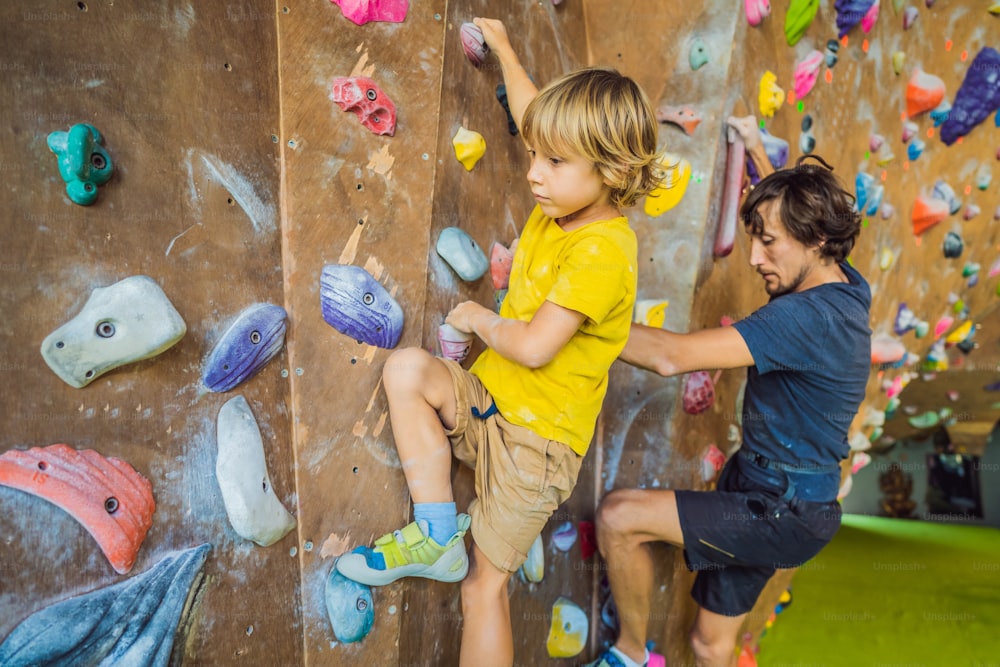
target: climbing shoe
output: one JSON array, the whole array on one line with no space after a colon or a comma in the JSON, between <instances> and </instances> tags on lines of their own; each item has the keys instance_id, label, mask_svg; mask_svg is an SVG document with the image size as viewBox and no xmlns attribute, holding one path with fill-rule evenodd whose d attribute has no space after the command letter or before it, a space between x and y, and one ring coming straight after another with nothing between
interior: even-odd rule
<instances>
[{"instance_id":1,"label":"climbing shoe","mask_svg":"<svg viewBox=\"0 0 1000 667\"><path fill-rule=\"evenodd\" d=\"M456 582L464 579L468 571L468 557L463 538L471 525L471 518L466 514L458 514L458 531L442 546L428 535L426 521L416 521L399 530L387 534L376 540L374 547L359 547L339 558L336 563L336 569L346 577L360 583L373 586L382 586L407 576L420 577L446 582Z\"/></svg>"}]
</instances>

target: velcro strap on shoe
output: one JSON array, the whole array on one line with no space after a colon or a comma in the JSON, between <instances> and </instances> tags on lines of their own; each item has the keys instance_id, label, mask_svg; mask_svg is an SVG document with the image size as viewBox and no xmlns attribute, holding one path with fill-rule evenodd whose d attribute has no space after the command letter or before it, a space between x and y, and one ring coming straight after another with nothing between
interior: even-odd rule
<instances>
[{"instance_id":1,"label":"velcro strap on shoe","mask_svg":"<svg viewBox=\"0 0 1000 667\"><path fill-rule=\"evenodd\" d=\"M412 522L399 531L403 538L403 542L407 548L412 548L424 542L426 538L417 522Z\"/></svg>"}]
</instances>

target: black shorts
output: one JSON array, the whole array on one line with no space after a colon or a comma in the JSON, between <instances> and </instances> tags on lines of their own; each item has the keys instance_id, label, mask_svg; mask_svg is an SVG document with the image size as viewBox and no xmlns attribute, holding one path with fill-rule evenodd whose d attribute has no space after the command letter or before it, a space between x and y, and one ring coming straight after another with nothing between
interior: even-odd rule
<instances>
[{"instance_id":1,"label":"black shorts","mask_svg":"<svg viewBox=\"0 0 1000 667\"><path fill-rule=\"evenodd\" d=\"M676 491L676 499L684 543L685 560L689 570L697 572L691 595L698 605L717 614L734 617L749 612L775 570L798 567L816 555L832 538L840 526L841 510L839 502L809 502L793 497L787 502L781 499L784 487L764 484L754 470L744 470L751 465L739 456L732 456L723 470L716 491Z\"/></svg>"}]
</instances>

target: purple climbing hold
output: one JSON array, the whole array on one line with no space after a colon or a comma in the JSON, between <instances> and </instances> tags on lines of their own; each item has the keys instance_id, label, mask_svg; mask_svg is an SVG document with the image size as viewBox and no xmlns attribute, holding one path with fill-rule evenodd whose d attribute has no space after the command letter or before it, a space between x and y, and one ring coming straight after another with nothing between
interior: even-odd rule
<instances>
[{"instance_id":1,"label":"purple climbing hold","mask_svg":"<svg viewBox=\"0 0 1000 667\"><path fill-rule=\"evenodd\" d=\"M877 0L836 0L835 7L837 13L836 22L838 29L838 36L842 37L848 33L848 31L863 20Z\"/></svg>"},{"instance_id":2,"label":"purple climbing hold","mask_svg":"<svg viewBox=\"0 0 1000 667\"><path fill-rule=\"evenodd\" d=\"M953 105L948 117L941 127L940 136L942 141L949 146L966 134L976 125L983 121L986 117L1000 109L1000 52L991 47L985 47L977 55L970 65L965 77L955 97Z\"/></svg>"},{"instance_id":3,"label":"purple climbing hold","mask_svg":"<svg viewBox=\"0 0 1000 667\"><path fill-rule=\"evenodd\" d=\"M213 392L226 392L252 377L280 351L284 344L287 313L282 307L271 304L259 303L246 308L220 338L205 362L202 381Z\"/></svg>"},{"instance_id":4,"label":"purple climbing hold","mask_svg":"<svg viewBox=\"0 0 1000 667\"><path fill-rule=\"evenodd\" d=\"M897 314L894 325L894 331L897 336L901 336L910 331L915 329L918 321L913 311L909 308L905 302L901 302L898 307Z\"/></svg>"},{"instance_id":5,"label":"purple climbing hold","mask_svg":"<svg viewBox=\"0 0 1000 667\"><path fill-rule=\"evenodd\" d=\"M401 307L377 280L361 267L350 265L328 265L323 268L320 281L320 296L323 319L335 329L360 341L379 347L391 349L397 345L402 332L404 317Z\"/></svg>"}]
</instances>

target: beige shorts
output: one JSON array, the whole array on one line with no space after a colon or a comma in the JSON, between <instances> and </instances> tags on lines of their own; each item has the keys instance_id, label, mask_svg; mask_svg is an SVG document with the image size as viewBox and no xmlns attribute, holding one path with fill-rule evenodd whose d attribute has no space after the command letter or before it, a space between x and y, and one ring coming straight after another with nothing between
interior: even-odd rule
<instances>
[{"instance_id":1,"label":"beige shorts","mask_svg":"<svg viewBox=\"0 0 1000 667\"><path fill-rule=\"evenodd\" d=\"M507 572L514 572L522 565L533 542L557 507L568 499L576 483L583 459L564 443L545 439L526 427L512 424L496 411L485 419L472 415L473 406L481 414L486 414L494 401L479 379L451 360L442 359L452 374L457 403L455 428L447 432L456 459L474 469L476 497L467 508L472 520L471 530L475 543L496 567Z\"/></svg>"}]
</instances>

